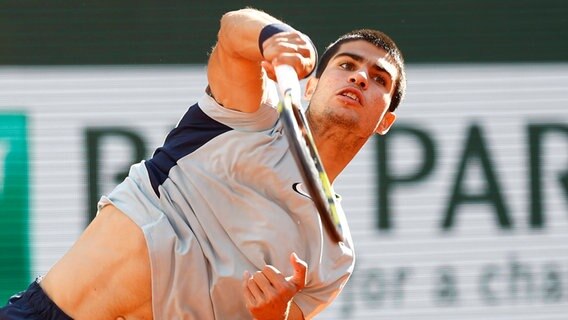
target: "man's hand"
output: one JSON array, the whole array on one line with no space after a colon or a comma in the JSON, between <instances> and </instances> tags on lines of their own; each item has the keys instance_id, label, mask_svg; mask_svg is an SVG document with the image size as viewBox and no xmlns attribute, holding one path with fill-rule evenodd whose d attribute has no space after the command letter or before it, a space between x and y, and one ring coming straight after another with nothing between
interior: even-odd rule
<instances>
[{"instance_id":1,"label":"man's hand","mask_svg":"<svg viewBox=\"0 0 568 320\"><path fill-rule=\"evenodd\" d=\"M299 78L302 79L309 75L316 66L316 58L317 56L316 49L311 41L307 36L297 31L292 32L283 32L275 34L263 43L264 50L263 55L265 59L261 64L264 69L267 73L268 77L276 81L274 66L282 64L293 66Z\"/></svg>"},{"instance_id":2,"label":"man's hand","mask_svg":"<svg viewBox=\"0 0 568 320\"><path fill-rule=\"evenodd\" d=\"M296 293L304 288L307 270L307 264L303 261L293 252L290 257L290 261L294 269L294 274L290 277L284 277L281 272L271 265L267 265L261 270L252 275L246 270L243 277L243 288L245 300L247 308L254 318L260 320L278 320L287 319L292 299Z\"/></svg>"}]
</instances>

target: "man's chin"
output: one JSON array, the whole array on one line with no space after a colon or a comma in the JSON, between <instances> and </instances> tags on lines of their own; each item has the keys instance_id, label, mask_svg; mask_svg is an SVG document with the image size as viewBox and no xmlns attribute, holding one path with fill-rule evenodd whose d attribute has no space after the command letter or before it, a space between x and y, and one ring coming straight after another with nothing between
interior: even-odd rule
<instances>
[{"instance_id":1,"label":"man's chin","mask_svg":"<svg viewBox=\"0 0 568 320\"><path fill-rule=\"evenodd\" d=\"M359 115L352 108L346 107L334 109L335 112L329 114L330 121L332 121L335 125L339 125L344 126L351 128L359 124Z\"/></svg>"},{"instance_id":2,"label":"man's chin","mask_svg":"<svg viewBox=\"0 0 568 320\"><path fill-rule=\"evenodd\" d=\"M337 107L329 108L326 112L322 114L316 115L311 114L309 107L307 111L307 116L310 126L312 130L316 127L324 127L328 128L333 127L340 127L348 129L352 129L357 127L360 121L359 116L354 110L348 107L342 106L344 107Z\"/></svg>"}]
</instances>

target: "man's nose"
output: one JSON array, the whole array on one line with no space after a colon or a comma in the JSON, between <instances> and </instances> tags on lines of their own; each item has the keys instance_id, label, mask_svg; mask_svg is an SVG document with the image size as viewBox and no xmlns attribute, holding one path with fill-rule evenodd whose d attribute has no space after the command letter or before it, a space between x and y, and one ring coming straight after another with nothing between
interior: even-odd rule
<instances>
[{"instance_id":1,"label":"man's nose","mask_svg":"<svg viewBox=\"0 0 568 320\"><path fill-rule=\"evenodd\" d=\"M368 84L368 76L366 72L362 70L357 70L351 74L349 78L349 82L356 84L358 86L363 89L366 89Z\"/></svg>"}]
</instances>

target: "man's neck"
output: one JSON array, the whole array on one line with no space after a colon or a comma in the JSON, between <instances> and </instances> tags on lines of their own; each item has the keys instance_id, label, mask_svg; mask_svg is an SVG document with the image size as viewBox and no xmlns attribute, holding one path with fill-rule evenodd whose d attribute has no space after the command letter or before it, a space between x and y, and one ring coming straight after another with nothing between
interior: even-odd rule
<instances>
[{"instance_id":1,"label":"man's neck","mask_svg":"<svg viewBox=\"0 0 568 320\"><path fill-rule=\"evenodd\" d=\"M331 183L332 183L352 160L365 143L366 139L359 138L345 133L338 130L316 130L312 132L322 163Z\"/></svg>"}]
</instances>

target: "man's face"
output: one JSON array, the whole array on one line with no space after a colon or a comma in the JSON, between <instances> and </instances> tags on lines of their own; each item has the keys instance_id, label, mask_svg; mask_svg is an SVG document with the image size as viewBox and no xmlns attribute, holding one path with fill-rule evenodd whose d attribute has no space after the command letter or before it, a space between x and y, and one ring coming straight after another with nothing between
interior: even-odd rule
<instances>
[{"instance_id":1,"label":"man's face","mask_svg":"<svg viewBox=\"0 0 568 320\"><path fill-rule=\"evenodd\" d=\"M387 111L394 91L395 82L399 75L391 57L383 50L363 40L356 40L343 43L336 54L331 58L327 67L319 79L311 78L306 87L306 96L310 101L309 113L311 118L317 117L324 121L329 121L330 125L344 127L363 138L367 138L376 132L383 134L388 130L394 121L394 114Z\"/></svg>"}]
</instances>

